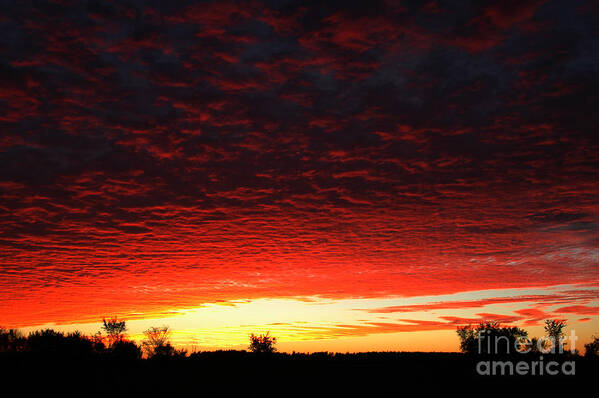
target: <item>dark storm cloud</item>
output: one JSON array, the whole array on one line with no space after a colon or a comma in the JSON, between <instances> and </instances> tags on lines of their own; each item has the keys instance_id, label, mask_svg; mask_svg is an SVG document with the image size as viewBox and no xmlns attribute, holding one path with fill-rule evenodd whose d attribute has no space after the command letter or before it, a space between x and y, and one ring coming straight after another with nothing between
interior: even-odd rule
<instances>
[{"instance_id":1,"label":"dark storm cloud","mask_svg":"<svg viewBox=\"0 0 599 398\"><path fill-rule=\"evenodd\" d=\"M37 294L56 300L66 292L77 292L100 306L114 302L114 280L129 286L119 310L196 305L202 301L316 294L339 297L432 294L501 287L544 286L568 283L597 283L597 187L599 142L597 136L598 9L585 2L388 2L247 2L69 1L3 2L0 23L0 246L3 267L0 290L13 309L35 305ZM147 297L141 287L152 283L167 292L160 300ZM46 317L66 317L59 309ZM22 288L36 293L20 298Z\"/></svg>"}]
</instances>

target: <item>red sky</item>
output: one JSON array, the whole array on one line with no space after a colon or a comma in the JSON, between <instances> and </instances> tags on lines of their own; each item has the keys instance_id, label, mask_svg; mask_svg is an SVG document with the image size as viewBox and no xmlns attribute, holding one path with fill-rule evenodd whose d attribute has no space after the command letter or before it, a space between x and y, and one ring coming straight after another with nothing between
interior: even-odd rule
<instances>
[{"instance_id":1,"label":"red sky","mask_svg":"<svg viewBox=\"0 0 599 398\"><path fill-rule=\"evenodd\" d=\"M210 323L203 333L234 326L244 337L249 327L264 328L285 322L287 341L327 338L332 347L381 348L374 340L334 345L340 337L423 332L413 339L428 342L459 325L490 318L533 327L547 317L564 317L588 334L599 328L599 143L597 136L598 7L592 2L468 2L459 7L443 2L328 2L144 3L131 0L106 3L62 1L11 4L0 20L0 326L86 325L108 314L136 320L186 315L179 325L191 335L212 312L230 323ZM274 308L294 308L277 312L285 321L263 317ZM238 343L236 338L215 338L214 346ZM350 303L368 307L361 311L344 307Z\"/></svg>"}]
</instances>

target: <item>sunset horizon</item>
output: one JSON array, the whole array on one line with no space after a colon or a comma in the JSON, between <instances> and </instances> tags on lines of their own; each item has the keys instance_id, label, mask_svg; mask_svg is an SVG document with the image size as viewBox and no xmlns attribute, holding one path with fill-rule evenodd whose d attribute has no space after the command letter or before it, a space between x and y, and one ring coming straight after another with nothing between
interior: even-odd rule
<instances>
[{"instance_id":1,"label":"sunset horizon","mask_svg":"<svg viewBox=\"0 0 599 398\"><path fill-rule=\"evenodd\" d=\"M345 353L390 352L468 353L467 337L505 333L517 340L524 329L530 339L551 335L548 320L560 323L556 336L576 334L575 356L592 356L599 332L599 15L598 2L551 0L455 3L444 1L180 1L45 1L3 2L0 18L0 263L0 331L20 343L2 351L35 352L35 331L81 332L98 358L115 349L102 319L125 321L127 330L114 341L133 341L137 360L153 357L146 352L150 328L168 326L168 346L173 356L222 350L249 351L251 334L274 336L278 353ZM482 328L472 335L458 333L467 326ZM92 337L104 329L101 345Z\"/></svg>"},{"instance_id":2,"label":"sunset horizon","mask_svg":"<svg viewBox=\"0 0 599 398\"><path fill-rule=\"evenodd\" d=\"M555 289L510 289L505 291L484 291L438 296L404 298L328 300L316 297L243 300L234 300L224 303L206 303L198 308L170 309L168 314L104 314L95 317L92 322L72 320L58 323L2 325L18 329L25 334L46 329L52 329L66 333L79 331L91 337L101 330L102 319L116 318L127 323L127 337L140 343L145 337L143 332L151 327L169 326L173 345L191 352L230 349L247 350L249 335L253 333L270 333L278 339L278 347L281 352L354 352L379 351L460 352L459 340L456 334L456 328L495 321L504 326L517 326L529 331L531 337L542 337L544 322L549 319L560 319L566 321L568 333L575 332L577 339L575 349L579 350L595 336L597 328L589 317L572 316L571 310L582 311L563 304L564 295L549 293ZM541 301L545 307L559 307L556 311L548 312L527 309L527 304ZM593 289L580 290L585 296L593 298L598 292ZM456 317L456 308L465 307L459 311L465 317ZM474 299L453 300L461 297L478 297ZM396 314L405 314L399 319ZM408 314L417 319L408 319ZM488 312L490 307L496 313Z\"/></svg>"}]
</instances>

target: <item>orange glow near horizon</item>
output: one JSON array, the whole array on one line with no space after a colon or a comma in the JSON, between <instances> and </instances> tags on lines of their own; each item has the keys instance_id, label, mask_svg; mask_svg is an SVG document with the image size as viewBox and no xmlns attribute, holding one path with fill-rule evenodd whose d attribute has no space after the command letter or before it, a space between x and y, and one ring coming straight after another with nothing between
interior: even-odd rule
<instances>
[{"instance_id":1,"label":"orange glow near horizon","mask_svg":"<svg viewBox=\"0 0 599 398\"><path fill-rule=\"evenodd\" d=\"M333 300L319 298L242 300L216 304L207 304L199 308L173 311L166 317L162 314L152 317L150 313L142 319L128 318L129 337L137 342L143 339L143 331L151 326L169 325L173 344L189 351L223 349L246 349L249 334L269 332L279 339L278 348L282 351L314 352L319 351L342 352L373 351L458 351L456 326L494 319L524 327L532 336L543 336L542 321L552 316L552 309L561 307L559 291L541 294L533 290L508 291L486 291L440 297ZM599 325L597 317L586 319L570 315L562 318L568 320L568 330L574 330L579 338L579 347L590 338ZM90 335L99 330L100 324L96 322L62 325L41 325L23 328L25 332L47 327L65 331L78 330ZM531 300L536 300L535 309L530 308ZM583 289L582 300L589 291ZM590 300L593 305L599 304L597 300Z\"/></svg>"}]
</instances>

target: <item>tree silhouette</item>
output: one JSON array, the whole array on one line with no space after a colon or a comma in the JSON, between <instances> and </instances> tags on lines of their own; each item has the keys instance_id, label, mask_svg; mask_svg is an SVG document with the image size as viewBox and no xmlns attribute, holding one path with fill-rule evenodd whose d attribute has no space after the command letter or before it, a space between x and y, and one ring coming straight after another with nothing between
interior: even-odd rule
<instances>
[{"instance_id":1,"label":"tree silhouette","mask_svg":"<svg viewBox=\"0 0 599 398\"><path fill-rule=\"evenodd\" d=\"M566 345L563 341L564 333L564 329L566 326L566 321L562 320L548 319L545 323L544 329L547 337L550 341L552 346L552 352L556 352L560 353L563 352L563 345Z\"/></svg>"},{"instance_id":2,"label":"tree silhouette","mask_svg":"<svg viewBox=\"0 0 599 398\"><path fill-rule=\"evenodd\" d=\"M598 357L599 355L599 336L592 336L593 340L585 345L585 356L588 357Z\"/></svg>"},{"instance_id":3,"label":"tree silhouette","mask_svg":"<svg viewBox=\"0 0 599 398\"><path fill-rule=\"evenodd\" d=\"M524 347L522 348L530 353L537 354L542 353L542 348L544 347L539 347L539 338L534 337L530 339L530 343ZM541 341L541 346L543 346L542 342Z\"/></svg>"},{"instance_id":4,"label":"tree silhouette","mask_svg":"<svg viewBox=\"0 0 599 398\"><path fill-rule=\"evenodd\" d=\"M277 351L275 345L278 338L270 336L270 331L265 334L256 335L252 333L250 336L250 343L249 350L255 353L262 354L269 354Z\"/></svg>"},{"instance_id":5,"label":"tree silhouette","mask_svg":"<svg viewBox=\"0 0 599 398\"><path fill-rule=\"evenodd\" d=\"M103 326L100 328L106 333L107 337L108 346L111 347L117 342L123 341L125 337L125 332L127 331L126 322L124 321L118 321L117 317L113 317L108 320L105 318L103 318Z\"/></svg>"},{"instance_id":6,"label":"tree silhouette","mask_svg":"<svg viewBox=\"0 0 599 398\"><path fill-rule=\"evenodd\" d=\"M152 327L143 332L146 338L142 343L142 349L148 358L184 357L186 354L186 350L178 350L173 347L170 342L170 338L171 332L168 326L164 326L160 327Z\"/></svg>"},{"instance_id":7,"label":"tree silhouette","mask_svg":"<svg viewBox=\"0 0 599 398\"><path fill-rule=\"evenodd\" d=\"M457 332L460 342L460 350L465 353L472 354L511 354L521 349L522 341L527 338L528 334L525 330L515 327L501 327L500 323L495 321L481 322L477 327L468 326L458 327Z\"/></svg>"},{"instance_id":8,"label":"tree silhouette","mask_svg":"<svg viewBox=\"0 0 599 398\"><path fill-rule=\"evenodd\" d=\"M5 329L0 327L0 352L17 351L23 351L25 345L26 339L19 330L15 329Z\"/></svg>"}]
</instances>

